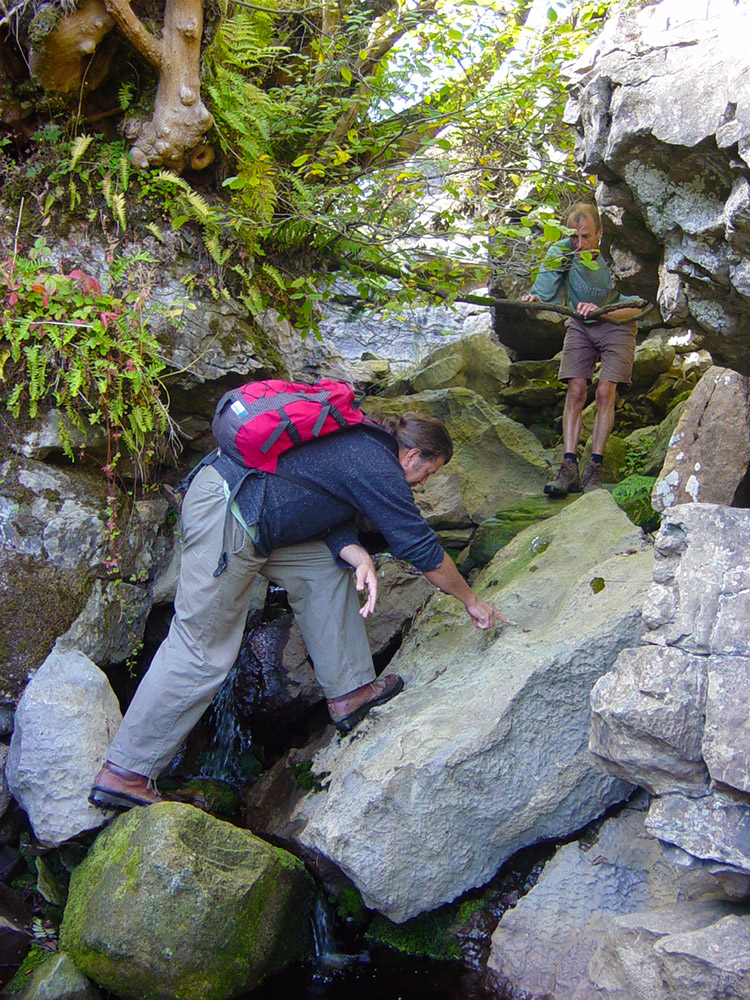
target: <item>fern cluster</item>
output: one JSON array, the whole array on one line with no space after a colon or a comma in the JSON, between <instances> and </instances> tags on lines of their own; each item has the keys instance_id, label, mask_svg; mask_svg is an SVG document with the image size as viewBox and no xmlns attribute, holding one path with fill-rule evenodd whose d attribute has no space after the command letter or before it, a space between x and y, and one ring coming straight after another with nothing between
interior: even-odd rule
<instances>
[{"instance_id":1,"label":"fern cluster","mask_svg":"<svg viewBox=\"0 0 750 1000\"><path fill-rule=\"evenodd\" d=\"M95 278L76 268L67 275L55 269L48 259L48 247L40 238L27 257L18 256L5 262L0 269L0 285L6 291L0 313L0 385L7 409L18 419L24 407L32 419L41 404L51 404L64 411L71 423L81 430L101 424L109 442L111 456L118 455L120 439L142 467L153 450L155 437L172 432L161 377L165 365L159 356L158 344L148 329L145 302L133 288L120 295L103 289ZM69 439L62 442L70 459L75 456ZM126 263L119 271L127 274Z\"/></svg>"}]
</instances>

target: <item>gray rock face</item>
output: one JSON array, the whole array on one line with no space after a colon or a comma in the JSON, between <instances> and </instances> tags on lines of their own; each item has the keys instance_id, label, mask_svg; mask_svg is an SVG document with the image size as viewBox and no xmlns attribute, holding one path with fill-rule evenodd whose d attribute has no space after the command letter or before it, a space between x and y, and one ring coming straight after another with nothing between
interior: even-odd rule
<instances>
[{"instance_id":1,"label":"gray rock face","mask_svg":"<svg viewBox=\"0 0 750 1000\"><path fill-rule=\"evenodd\" d=\"M747 998L747 953L748 917L728 904L716 901L707 901L618 916L609 926L602 942L589 964L587 975L576 990L573 1000L683 1000L686 996Z\"/></svg>"},{"instance_id":2,"label":"gray rock face","mask_svg":"<svg viewBox=\"0 0 750 1000\"><path fill-rule=\"evenodd\" d=\"M697 502L666 510L655 544L654 579L643 610L648 645L621 654L612 673L601 679L592 693L591 748L607 771L635 782L662 795L652 804L645 828L676 850L674 856L679 864L694 863L717 875L717 888L731 898L744 898L750 889L750 780L748 776L748 730L746 704L750 693L750 659L746 654L750 640L747 600L747 538L750 527L750 511Z\"/></svg>"},{"instance_id":3,"label":"gray rock face","mask_svg":"<svg viewBox=\"0 0 750 1000\"><path fill-rule=\"evenodd\" d=\"M76 968L68 956L64 954L52 954L30 974L29 980L19 997L19 1000L100 1000L101 994Z\"/></svg>"},{"instance_id":4,"label":"gray rock face","mask_svg":"<svg viewBox=\"0 0 750 1000\"><path fill-rule=\"evenodd\" d=\"M705 658L691 655L675 648L646 646L621 652L611 672L599 679L591 693L592 717L589 750L604 762L607 770L656 794L678 790L688 795L703 795L708 789L708 772L702 758L702 736L707 684Z\"/></svg>"},{"instance_id":5,"label":"gray rock face","mask_svg":"<svg viewBox=\"0 0 750 1000\"><path fill-rule=\"evenodd\" d=\"M665 511L661 529L656 539L653 584L648 594L643 613L647 641L663 645L675 645L690 652L742 655L747 651L750 634L750 594L748 584L750 571L744 558L750 539L750 514L747 510L730 508L712 504L686 504Z\"/></svg>"},{"instance_id":6,"label":"gray rock face","mask_svg":"<svg viewBox=\"0 0 750 1000\"><path fill-rule=\"evenodd\" d=\"M744 175L750 158L750 79L742 41L750 27L750 8L732 0L712 0L699 4L664 0L637 10L627 9L611 17L602 33L571 69L572 96L564 118L578 125L582 135L578 156L587 171L596 173L602 182L597 196L605 218L605 250L612 258L624 291L657 300L667 322L687 322L702 332L705 346L720 363L750 371L750 321L747 304L750 293L745 256L750 240L750 185Z\"/></svg>"},{"instance_id":7,"label":"gray rock face","mask_svg":"<svg viewBox=\"0 0 750 1000\"><path fill-rule=\"evenodd\" d=\"M629 785L598 773L587 758L588 694L595 681L640 632L639 608L651 570L651 547L604 491L587 494L558 515L517 535L484 570L474 588L518 624L487 633L472 629L460 604L442 594L431 598L390 667L405 676L406 690L391 703L372 713L349 740L335 740L313 759L313 772L328 772L326 793L308 795L286 825L305 851L324 856L355 882L368 904L398 922L434 907L485 881L518 849L535 841L572 832L627 794Z\"/></svg>"},{"instance_id":8,"label":"gray rock face","mask_svg":"<svg viewBox=\"0 0 750 1000\"><path fill-rule=\"evenodd\" d=\"M575 842L562 847L546 865L535 887L513 908L503 915L494 933L488 966L500 982L520 993L569 1000L574 996L589 1000L590 994L578 991L579 984L587 982L586 970L609 926L619 916L664 907L699 896L712 888L711 876L703 871L677 870L663 857L658 843L644 834L644 805L625 809L619 816L604 823L594 842Z\"/></svg>"},{"instance_id":9,"label":"gray rock face","mask_svg":"<svg viewBox=\"0 0 750 1000\"><path fill-rule=\"evenodd\" d=\"M664 463L654 488L652 503L658 512L682 503L696 502L731 504L746 474L750 460L750 381L746 377L728 369L711 367L704 375L687 401L669 442Z\"/></svg>"},{"instance_id":10,"label":"gray rock face","mask_svg":"<svg viewBox=\"0 0 750 1000\"><path fill-rule=\"evenodd\" d=\"M66 469L16 457L0 465L0 588L5 596L0 634L5 652L0 679L0 701L14 705L28 678L49 653L56 640L70 631L68 645L81 638L92 655L96 653L102 663L123 659L139 646L148 600L146 584L158 569L165 547L159 533L167 508L166 500L156 497L135 502L119 495L114 509L121 576L135 582L123 584L121 591L111 585L113 550L108 534L107 486L103 476L77 466Z\"/></svg>"},{"instance_id":11,"label":"gray rock face","mask_svg":"<svg viewBox=\"0 0 750 1000\"><path fill-rule=\"evenodd\" d=\"M348 362L359 359L367 352L386 357L396 366L404 367L420 361L431 351L449 341L478 333L492 335L492 322L489 307L458 303L452 308L445 306L405 306L400 315L386 314L379 310L361 311L361 301L358 293L354 293L352 306L341 304L331 299L324 305L326 314L319 326L324 339L330 341ZM346 293L346 286L342 283L337 289L339 293Z\"/></svg>"},{"instance_id":12,"label":"gray rock face","mask_svg":"<svg viewBox=\"0 0 750 1000\"><path fill-rule=\"evenodd\" d=\"M665 795L653 801L645 827L653 835L667 843L675 845L695 856L726 865L750 874L750 811L746 801L738 800L722 792L715 791L701 799L688 799L678 794Z\"/></svg>"},{"instance_id":13,"label":"gray rock face","mask_svg":"<svg viewBox=\"0 0 750 1000\"><path fill-rule=\"evenodd\" d=\"M45 844L58 845L82 832L102 825L108 815L87 802L93 778L104 760L121 720L119 705L105 675L82 653L72 650L65 653L52 652L30 681L18 705L15 716L15 727L6 766L6 776L11 793L28 815L36 837Z\"/></svg>"}]
</instances>

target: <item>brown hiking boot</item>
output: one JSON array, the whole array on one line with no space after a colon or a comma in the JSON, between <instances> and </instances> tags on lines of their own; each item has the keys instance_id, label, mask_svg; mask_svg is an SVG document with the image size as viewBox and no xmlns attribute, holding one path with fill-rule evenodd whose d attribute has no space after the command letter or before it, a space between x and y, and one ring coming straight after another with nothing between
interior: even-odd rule
<instances>
[{"instance_id":1,"label":"brown hiking boot","mask_svg":"<svg viewBox=\"0 0 750 1000\"><path fill-rule=\"evenodd\" d=\"M371 708L386 702L399 693L404 687L403 679L398 675L390 674L379 678L352 691L345 695L327 701L328 710L333 723L340 732L348 732L367 715Z\"/></svg>"},{"instance_id":2,"label":"brown hiking boot","mask_svg":"<svg viewBox=\"0 0 750 1000\"><path fill-rule=\"evenodd\" d=\"M564 458L553 480L545 485L543 492L552 497L563 497L570 493L576 493L581 491L578 466L577 461Z\"/></svg>"},{"instance_id":3,"label":"brown hiking boot","mask_svg":"<svg viewBox=\"0 0 750 1000\"><path fill-rule=\"evenodd\" d=\"M590 492L598 489L602 489L602 464L589 461L585 467L582 479L582 489L584 493Z\"/></svg>"},{"instance_id":4,"label":"brown hiking boot","mask_svg":"<svg viewBox=\"0 0 750 1000\"><path fill-rule=\"evenodd\" d=\"M96 776L89 798L90 803L104 809L126 809L136 806L147 806L163 801L153 780L107 762Z\"/></svg>"}]
</instances>

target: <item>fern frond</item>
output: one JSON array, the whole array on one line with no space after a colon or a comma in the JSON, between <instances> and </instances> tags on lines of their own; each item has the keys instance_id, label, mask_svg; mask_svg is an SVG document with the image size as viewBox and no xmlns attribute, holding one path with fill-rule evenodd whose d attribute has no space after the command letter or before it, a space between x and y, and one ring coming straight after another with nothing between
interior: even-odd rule
<instances>
[{"instance_id":1,"label":"fern frond","mask_svg":"<svg viewBox=\"0 0 750 1000\"><path fill-rule=\"evenodd\" d=\"M276 285L281 290L286 290L286 283L278 270L272 265L266 262L261 265L261 271L271 278Z\"/></svg>"},{"instance_id":2,"label":"fern frond","mask_svg":"<svg viewBox=\"0 0 750 1000\"><path fill-rule=\"evenodd\" d=\"M74 140L71 149L70 164L71 170L75 168L91 144L94 140L94 136L88 135L81 135Z\"/></svg>"},{"instance_id":3,"label":"fern frond","mask_svg":"<svg viewBox=\"0 0 750 1000\"><path fill-rule=\"evenodd\" d=\"M165 237L163 233L155 223L151 222L146 224L146 228L160 243L165 244Z\"/></svg>"},{"instance_id":4,"label":"fern frond","mask_svg":"<svg viewBox=\"0 0 750 1000\"><path fill-rule=\"evenodd\" d=\"M111 207L113 215L123 231L127 230L126 207L125 195L121 192L117 192L112 194L112 203Z\"/></svg>"}]
</instances>

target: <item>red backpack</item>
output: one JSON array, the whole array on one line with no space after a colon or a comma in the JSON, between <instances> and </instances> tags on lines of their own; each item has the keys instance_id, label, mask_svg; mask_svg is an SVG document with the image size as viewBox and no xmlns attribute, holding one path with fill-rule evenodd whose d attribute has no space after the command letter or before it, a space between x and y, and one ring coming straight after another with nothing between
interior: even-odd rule
<instances>
[{"instance_id":1,"label":"red backpack","mask_svg":"<svg viewBox=\"0 0 750 1000\"><path fill-rule=\"evenodd\" d=\"M246 467L272 473L276 472L278 457L284 452L303 443L337 431L362 424L367 418L359 408L362 399L348 383L325 379L313 384L271 379L246 384L224 394L217 404L212 424L212 432L223 454Z\"/></svg>"}]
</instances>

